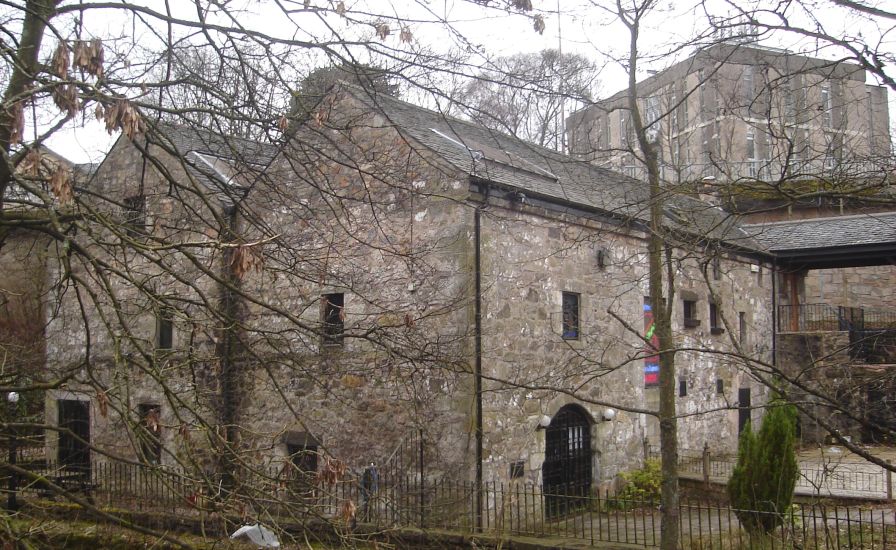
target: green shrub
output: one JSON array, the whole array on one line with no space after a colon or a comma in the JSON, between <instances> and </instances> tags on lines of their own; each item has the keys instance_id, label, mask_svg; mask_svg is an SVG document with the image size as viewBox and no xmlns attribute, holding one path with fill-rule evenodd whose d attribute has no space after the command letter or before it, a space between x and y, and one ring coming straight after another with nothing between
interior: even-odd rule
<instances>
[{"instance_id":1,"label":"green shrub","mask_svg":"<svg viewBox=\"0 0 896 550\"><path fill-rule=\"evenodd\" d=\"M799 471L794 450L796 411L793 406L774 401L767 409L759 434L755 436L748 423L740 438L737 463L728 484L729 497L739 520L748 532L767 533L782 523L790 510L795 484Z\"/></svg>"},{"instance_id":2,"label":"green shrub","mask_svg":"<svg viewBox=\"0 0 896 550\"><path fill-rule=\"evenodd\" d=\"M621 491L608 501L608 507L615 509L630 509L652 504L659 501L662 476L660 463L659 459L648 459L643 468L619 474L625 483Z\"/></svg>"}]
</instances>

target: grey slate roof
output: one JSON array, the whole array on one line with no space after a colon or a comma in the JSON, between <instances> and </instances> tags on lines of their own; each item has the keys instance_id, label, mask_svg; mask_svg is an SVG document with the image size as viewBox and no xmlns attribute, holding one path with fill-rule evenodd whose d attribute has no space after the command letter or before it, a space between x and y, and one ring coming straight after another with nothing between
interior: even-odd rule
<instances>
[{"instance_id":1,"label":"grey slate roof","mask_svg":"<svg viewBox=\"0 0 896 550\"><path fill-rule=\"evenodd\" d=\"M816 218L801 220L744 225L744 229L748 231L771 252L783 252L801 250L881 244L896 243L896 212Z\"/></svg>"},{"instance_id":2,"label":"grey slate roof","mask_svg":"<svg viewBox=\"0 0 896 550\"><path fill-rule=\"evenodd\" d=\"M353 85L342 83L343 88L372 109L382 112L405 137L429 149L462 172L480 177L494 183L518 189L527 194L599 211L622 220L645 222L649 217L649 189L646 183L472 123L464 121L387 96L372 97L368 91ZM740 228L735 218L717 207L690 197L670 193L665 199L668 225L694 237L708 237L750 250L765 251Z\"/></svg>"},{"instance_id":3,"label":"grey slate roof","mask_svg":"<svg viewBox=\"0 0 896 550\"><path fill-rule=\"evenodd\" d=\"M277 146L261 143L246 139L218 134L191 126L160 122L155 124L147 135L150 144L156 144L167 149L173 149L177 158L182 159L191 176L217 194L220 200L225 203L233 202L235 195L242 194L245 187L266 168L279 150Z\"/></svg>"}]
</instances>

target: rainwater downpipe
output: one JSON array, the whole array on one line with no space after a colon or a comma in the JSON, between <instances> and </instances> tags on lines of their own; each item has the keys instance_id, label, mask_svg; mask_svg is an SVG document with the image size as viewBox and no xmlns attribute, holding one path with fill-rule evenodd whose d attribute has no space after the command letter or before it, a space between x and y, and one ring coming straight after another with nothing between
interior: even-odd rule
<instances>
[{"instance_id":1,"label":"rainwater downpipe","mask_svg":"<svg viewBox=\"0 0 896 550\"><path fill-rule=\"evenodd\" d=\"M771 276L772 284L772 297L771 301L772 307L772 366L777 368L777 343L778 321L778 296L777 287L778 271L777 258L773 257L772 260L772 272Z\"/></svg>"},{"instance_id":2,"label":"rainwater downpipe","mask_svg":"<svg viewBox=\"0 0 896 550\"><path fill-rule=\"evenodd\" d=\"M482 307L481 284L481 207L477 206L474 211L474 276L475 286L474 309L474 336L475 354L474 373L476 418L475 431L476 461L476 490L475 523L477 532L482 530L483 497L482 493L483 479L483 423L482 414L483 410L482 401ZM487 198L487 187L485 187L485 198Z\"/></svg>"}]
</instances>

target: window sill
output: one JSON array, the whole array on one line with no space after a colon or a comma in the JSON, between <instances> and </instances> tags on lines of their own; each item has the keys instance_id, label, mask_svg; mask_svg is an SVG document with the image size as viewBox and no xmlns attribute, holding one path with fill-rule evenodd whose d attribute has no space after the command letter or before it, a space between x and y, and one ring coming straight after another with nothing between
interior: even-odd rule
<instances>
[{"instance_id":1,"label":"window sill","mask_svg":"<svg viewBox=\"0 0 896 550\"><path fill-rule=\"evenodd\" d=\"M683 326L684 324L684 328L695 328L700 326L701 322L700 320L696 319L684 319Z\"/></svg>"},{"instance_id":2,"label":"window sill","mask_svg":"<svg viewBox=\"0 0 896 550\"><path fill-rule=\"evenodd\" d=\"M711 327L710 331L712 335L720 335L724 333L726 329L719 327Z\"/></svg>"}]
</instances>

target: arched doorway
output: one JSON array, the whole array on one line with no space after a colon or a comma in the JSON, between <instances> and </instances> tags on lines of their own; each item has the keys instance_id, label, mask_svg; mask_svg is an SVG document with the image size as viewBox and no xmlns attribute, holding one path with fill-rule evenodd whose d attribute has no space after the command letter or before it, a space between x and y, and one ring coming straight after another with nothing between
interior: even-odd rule
<instances>
[{"instance_id":1,"label":"arched doorway","mask_svg":"<svg viewBox=\"0 0 896 550\"><path fill-rule=\"evenodd\" d=\"M589 496L592 482L592 459L590 435L590 420L586 411L577 405L566 405L560 409L546 429L546 441L545 458L542 468L542 477L547 517L556 517L585 505L586 501L583 497Z\"/></svg>"}]
</instances>

